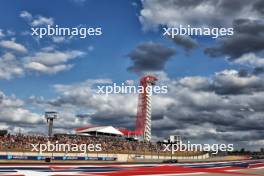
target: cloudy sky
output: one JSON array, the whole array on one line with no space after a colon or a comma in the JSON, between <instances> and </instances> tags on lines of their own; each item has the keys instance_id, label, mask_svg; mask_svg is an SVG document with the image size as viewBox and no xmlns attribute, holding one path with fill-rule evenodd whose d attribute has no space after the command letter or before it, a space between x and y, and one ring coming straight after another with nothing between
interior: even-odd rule
<instances>
[{"instance_id":1,"label":"cloudy sky","mask_svg":"<svg viewBox=\"0 0 264 176\"><path fill-rule=\"evenodd\" d=\"M258 0L155 0L129 1L117 0L110 3L106 0L55 0L51 2L29 0L25 1L13 0L0 2L0 128L9 130L13 132L38 133L46 134L47 126L43 117L43 113L48 110L54 110L59 112L60 118L54 123L56 132L73 132L74 128L89 125L112 125L134 129L138 95L133 94L129 95L122 94L105 96L96 94L96 86L110 84L114 82L120 84L128 80L132 80L137 84L139 78L146 73L151 73L159 77L159 84L168 84L169 92L165 95L154 95L152 112L153 126L153 139L162 139L170 134L178 134L189 140L199 143L234 143L236 148L258 149L264 145L264 34L264 0ZM103 34L99 36L92 36L82 39L75 37L61 37L49 36L41 39L31 35L30 27L42 27L49 25L58 25L64 27L101 27ZM178 36L173 39L162 36L162 27L172 27L178 25L190 25L194 27L234 27L234 35L215 39L208 36Z\"/></svg>"}]
</instances>

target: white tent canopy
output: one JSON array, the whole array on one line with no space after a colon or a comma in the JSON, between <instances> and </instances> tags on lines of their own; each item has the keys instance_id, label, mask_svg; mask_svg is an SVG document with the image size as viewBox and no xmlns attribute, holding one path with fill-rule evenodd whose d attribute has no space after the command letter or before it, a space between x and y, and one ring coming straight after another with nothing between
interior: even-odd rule
<instances>
[{"instance_id":1,"label":"white tent canopy","mask_svg":"<svg viewBox=\"0 0 264 176\"><path fill-rule=\"evenodd\" d=\"M112 126L100 126L98 127L90 127L86 128L76 131L76 132L80 134L81 133L102 133L112 135L122 135L124 134L117 129Z\"/></svg>"}]
</instances>

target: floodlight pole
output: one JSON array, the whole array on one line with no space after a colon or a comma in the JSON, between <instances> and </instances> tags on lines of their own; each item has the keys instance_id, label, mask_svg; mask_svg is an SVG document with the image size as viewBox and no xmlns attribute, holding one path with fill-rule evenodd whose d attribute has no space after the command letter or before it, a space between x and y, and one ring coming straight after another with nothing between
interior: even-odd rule
<instances>
[{"instance_id":1,"label":"floodlight pole","mask_svg":"<svg viewBox=\"0 0 264 176\"><path fill-rule=\"evenodd\" d=\"M48 125L48 136L51 137L52 137L53 125L54 118L55 119L59 118L58 117L58 113L56 112L45 112L45 117L47 121Z\"/></svg>"},{"instance_id":2,"label":"floodlight pole","mask_svg":"<svg viewBox=\"0 0 264 176\"><path fill-rule=\"evenodd\" d=\"M48 136L51 137L52 135L53 123L53 119L46 120L49 122L47 122L49 127L48 128Z\"/></svg>"}]
</instances>

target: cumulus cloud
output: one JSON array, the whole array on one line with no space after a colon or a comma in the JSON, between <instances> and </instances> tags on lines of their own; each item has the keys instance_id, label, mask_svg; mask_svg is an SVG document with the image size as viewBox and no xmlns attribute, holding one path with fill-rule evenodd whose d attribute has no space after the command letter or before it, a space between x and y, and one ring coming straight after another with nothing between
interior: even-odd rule
<instances>
[{"instance_id":1,"label":"cumulus cloud","mask_svg":"<svg viewBox=\"0 0 264 176\"><path fill-rule=\"evenodd\" d=\"M55 65L57 64L66 62L77 57L83 56L85 54L82 52L77 50L67 51L63 52L63 51L52 50L54 51L42 51L34 53L32 56L26 57L26 59L30 62L38 62L47 65Z\"/></svg>"},{"instance_id":2,"label":"cumulus cloud","mask_svg":"<svg viewBox=\"0 0 264 176\"><path fill-rule=\"evenodd\" d=\"M240 57L245 54L250 53L256 53L264 50L264 23L257 20L243 19L238 19L234 21L234 35L220 40L219 41L217 45L206 49L205 53L212 57L225 56L227 56L230 60L234 60Z\"/></svg>"},{"instance_id":3,"label":"cumulus cloud","mask_svg":"<svg viewBox=\"0 0 264 176\"><path fill-rule=\"evenodd\" d=\"M33 71L45 74L52 74L66 70L72 69L73 65L68 63L71 60L80 57L84 55L84 52L79 51L75 50L71 51L64 51L66 52L54 50L53 49L51 50L45 50L38 52L37 52L30 56L25 57L26 62L24 65L25 68L31 71Z\"/></svg>"},{"instance_id":4,"label":"cumulus cloud","mask_svg":"<svg viewBox=\"0 0 264 176\"><path fill-rule=\"evenodd\" d=\"M263 19L264 15L263 10L263 1L259 0L254 0L250 1L244 0L235 0L231 1L227 0L217 0L213 1L207 0L189 0L185 1L177 0L166 1L158 0L142 0L142 10L141 8L139 19L144 29L155 29L158 27L176 27L180 25L186 26L189 25L195 27L234 27L234 34L235 35L218 39L216 45L213 45L205 49L205 53L212 57L223 57L227 58L231 61L235 60L246 54L252 53L257 54L263 51L264 41L264 32ZM178 37L173 41L187 50L197 47L197 43L189 37L176 36ZM256 67L255 71L260 73L263 68Z\"/></svg>"},{"instance_id":5,"label":"cumulus cloud","mask_svg":"<svg viewBox=\"0 0 264 176\"><path fill-rule=\"evenodd\" d=\"M263 21L259 20L242 19L234 20L234 35L230 37L221 39L218 41L216 45L205 49L205 54L206 54L212 57L223 57L236 64L242 65L248 67L248 69L252 69L254 74L262 74L264 71L263 59L262 57L264 49L264 25Z\"/></svg>"},{"instance_id":6,"label":"cumulus cloud","mask_svg":"<svg viewBox=\"0 0 264 176\"><path fill-rule=\"evenodd\" d=\"M34 16L27 11L23 11L20 13L20 17L26 20L30 25L35 26L49 25L53 25L54 23L54 19L50 17L45 17L40 15Z\"/></svg>"},{"instance_id":7,"label":"cumulus cloud","mask_svg":"<svg viewBox=\"0 0 264 176\"><path fill-rule=\"evenodd\" d=\"M18 77L24 75L24 71L22 67L20 62L17 60L16 56L11 53L6 53L0 57L0 79L6 79L8 80L14 77Z\"/></svg>"},{"instance_id":8,"label":"cumulus cloud","mask_svg":"<svg viewBox=\"0 0 264 176\"><path fill-rule=\"evenodd\" d=\"M240 57L234 61L234 63L242 65L244 65L252 67L264 67L264 58L260 57L253 53L247 53L249 54L245 54Z\"/></svg>"},{"instance_id":9,"label":"cumulus cloud","mask_svg":"<svg viewBox=\"0 0 264 176\"><path fill-rule=\"evenodd\" d=\"M258 0L254 5L254 9L259 13L263 15L264 15L264 2L262 0Z\"/></svg>"},{"instance_id":10,"label":"cumulus cloud","mask_svg":"<svg viewBox=\"0 0 264 176\"><path fill-rule=\"evenodd\" d=\"M25 19L28 20L32 20L33 17L32 16L29 12L25 11L23 11L20 13L20 17Z\"/></svg>"},{"instance_id":11,"label":"cumulus cloud","mask_svg":"<svg viewBox=\"0 0 264 176\"><path fill-rule=\"evenodd\" d=\"M15 127L21 127L22 130L24 126L25 127L31 127L28 130L32 129L39 125L44 123L44 118L36 113L32 112L28 109L24 107L24 101L23 101L19 99L14 96L7 96L2 92L0 92L0 113L2 126L4 124L5 127L10 130L14 128Z\"/></svg>"},{"instance_id":12,"label":"cumulus cloud","mask_svg":"<svg viewBox=\"0 0 264 176\"><path fill-rule=\"evenodd\" d=\"M35 62L30 62L25 65L25 68L31 70L31 71L35 71L40 73L49 74L55 74L55 73L71 69L74 66L70 64L64 65L66 64L62 64L53 66L47 66L41 63Z\"/></svg>"},{"instance_id":13,"label":"cumulus cloud","mask_svg":"<svg viewBox=\"0 0 264 176\"><path fill-rule=\"evenodd\" d=\"M176 36L172 39L175 43L176 44L182 47L187 51L191 51L190 50L198 47L198 42L194 39L193 39L189 36L186 35L182 36L178 35Z\"/></svg>"},{"instance_id":14,"label":"cumulus cloud","mask_svg":"<svg viewBox=\"0 0 264 176\"><path fill-rule=\"evenodd\" d=\"M85 55L85 52L84 52L77 50L60 51L55 49L51 47L52 48L44 48L37 52L32 52L29 56L25 56L21 58L16 58L19 56L17 56L12 53L7 53L1 56L0 57L0 79L6 79L8 80L17 77L25 75L27 73L31 73L31 72L35 73L46 74L55 74L59 72L64 71L71 69L74 65L69 62L72 60L81 57Z\"/></svg>"},{"instance_id":15,"label":"cumulus cloud","mask_svg":"<svg viewBox=\"0 0 264 176\"><path fill-rule=\"evenodd\" d=\"M4 48L12 50L18 52L22 53L26 53L28 52L26 48L26 47L21 44L14 42L16 41L10 40L3 40L1 41L0 42L0 46Z\"/></svg>"},{"instance_id":16,"label":"cumulus cloud","mask_svg":"<svg viewBox=\"0 0 264 176\"><path fill-rule=\"evenodd\" d=\"M179 134L187 138L201 142L204 141L212 140L219 143L220 141L232 143L236 140L235 147L241 145L245 146L244 142L253 140L253 139L257 141L263 139L263 129L259 124L264 120L259 116L263 112L263 108L261 108L262 99L264 94L264 89L263 79L250 76L247 78L243 78L239 77L238 72L233 70L227 70L217 74L211 79L203 77L187 77L172 81L174 83L170 87L168 96L174 99L174 102L163 115L163 118L153 122L154 133L157 135L165 136L169 134ZM246 145L249 148L259 149L260 145L251 146ZM254 109L254 111L245 110L241 112L241 109Z\"/></svg>"},{"instance_id":17,"label":"cumulus cloud","mask_svg":"<svg viewBox=\"0 0 264 176\"><path fill-rule=\"evenodd\" d=\"M2 29L0 29L0 38L4 37L6 35L4 34Z\"/></svg>"},{"instance_id":18,"label":"cumulus cloud","mask_svg":"<svg viewBox=\"0 0 264 176\"><path fill-rule=\"evenodd\" d=\"M212 26L216 27L221 26L228 26L232 25L233 20L239 18L246 18L255 19L260 17L261 13L260 12L259 5L256 5L262 3L258 0L254 0L250 1L244 0L235 0L231 1L227 0L217 0L213 1L207 0L189 0L185 1L177 0L164 1L160 0L142 0L142 4L143 8L140 12L139 20L140 20L142 24L144 29L151 29L156 27L160 25L165 25L169 27L174 26L183 25L204 26Z\"/></svg>"},{"instance_id":19,"label":"cumulus cloud","mask_svg":"<svg viewBox=\"0 0 264 176\"><path fill-rule=\"evenodd\" d=\"M136 113L136 99L133 98L133 96L125 96L128 101L125 106L118 102L124 101L123 95L110 95L108 96L96 94L96 85L102 85L112 83L112 80L106 79L98 79L96 80L88 80L84 82L70 85L54 85L54 90L60 95L54 99L48 100L42 99L44 98L31 97L29 101L33 105L42 107L42 108L55 110L63 114L59 115L62 117L59 121L55 126L56 128L60 127L68 132L75 128L80 127L91 124L96 125L102 125L105 121L105 125L110 125L114 123L118 126L123 126L122 123L126 128L133 121L125 119L131 119L132 114ZM85 117L78 115L83 113L88 114Z\"/></svg>"},{"instance_id":20,"label":"cumulus cloud","mask_svg":"<svg viewBox=\"0 0 264 176\"><path fill-rule=\"evenodd\" d=\"M156 71L160 71L164 69L166 63L175 53L175 49L166 47L159 43L147 42L148 43L143 43L139 45L132 51L128 54L128 56L131 60L133 64L133 65L128 68L129 71L137 72L142 73L140 72Z\"/></svg>"},{"instance_id":21,"label":"cumulus cloud","mask_svg":"<svg viewBox=\"0 0 264 176\"><path fill-rule=\"evenodd\" d=\"M220 94L236 94L251 93L256 92L263 91L264 82L262 77L254 76L256 75L240 76L239 71L233 70L224 70L224 71L216 73L216 75L213 84L213 89L219 93Z\"/></svg>"},{"instance_id":22,"label":"cumulus cloud","mask_svg":"<svg viewBox=\"0 0 264 176\"><path fill-rule=\"evenodd\" d=\"M49 18L41 16L37 16L39 17L35 17L37 18L35 19L31 22L32 26L36 26L47 25L53 25L54 23L53 18Z\"/></svg>"}]
</instances>

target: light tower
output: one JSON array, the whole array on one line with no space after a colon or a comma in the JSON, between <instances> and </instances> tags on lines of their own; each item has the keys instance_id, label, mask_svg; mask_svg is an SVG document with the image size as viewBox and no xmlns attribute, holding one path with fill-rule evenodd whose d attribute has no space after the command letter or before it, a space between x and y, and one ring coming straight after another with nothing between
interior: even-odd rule
<instances>
[{"instance_id":1,"label":"light tower","mask_svg":"<svg viewBox=\"0 0 264 176\"><path fill-rule=\"evenodd\" d=\"M45 117L47 121L48 125L48 136L51 137L52 137L53 122L55 118L56 120L58 117L58 113L57 112L53 112L49 111L51 112L45 112Z\"/></svg>"},{"instance_id":2,"label":"light tower","mask_svg":"<svg viewBox=\"0 0 264 176\"><path fill-rule=\"evenodd\" d=\"M144 90L143 92L139 94L139 99L137 112L136 127L136 131L137 135L141 135L142 136L144 141L150 141L151 137L151 98L152 92L149 91L151 86L155 85L155 83L158 79L156 77L147 75L149 76L145 76L140 79L140 86L144 88Z\"/></svg>"}]
</instances>

